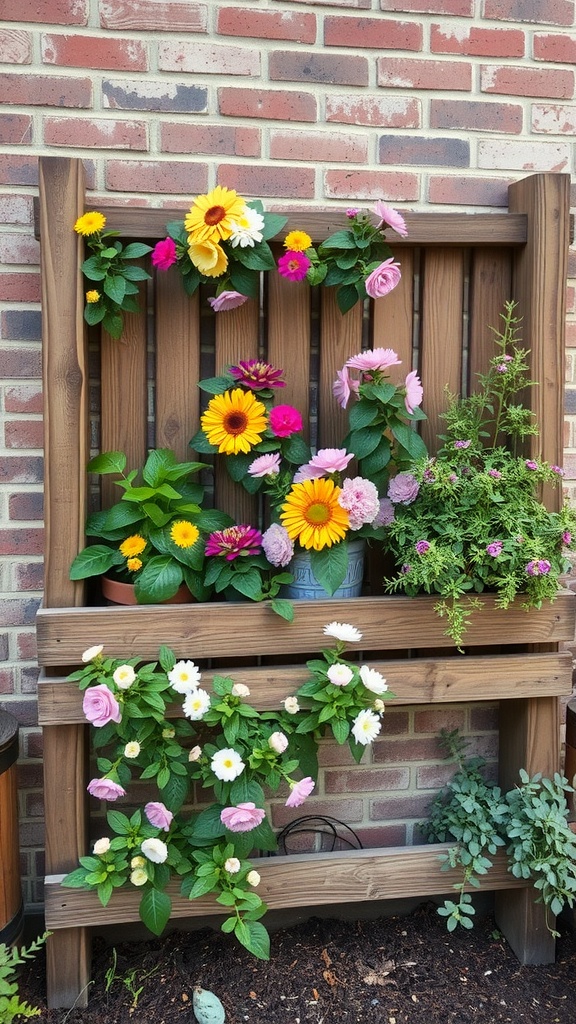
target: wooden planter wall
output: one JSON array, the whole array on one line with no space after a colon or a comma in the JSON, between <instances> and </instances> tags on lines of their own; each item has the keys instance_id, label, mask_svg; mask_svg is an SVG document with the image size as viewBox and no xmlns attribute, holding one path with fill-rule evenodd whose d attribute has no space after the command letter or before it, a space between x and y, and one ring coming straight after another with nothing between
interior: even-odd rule
<instances>
[{"instance_id":1,"label":"wooden planter wall","mask_svg":"<svg viewBox=\"0 0 576 1024\"><path fill-rule=\"evenodd\" d=\"M123 608L89 606L82 584L69 581L69 563L85 543L84 528L88 497L85 467L90 455L92 388L100 395L97 416L100 450L126 450L130 466L141 465L148 446L169 446L184 458L199 417L198 380L211 358L216 371L228 363L261 355L286 368L289 384L281 397L312 416L312 436L319 446L339 444L347 421L330 395L337 368L364 346L394 347L402 360L402 374L417 365L422 377L429 421L423 427L429 445L437 433L446 384L458 393L494 352L491 332L507 299L517 299L533 377L541 384L530 393L542 433L536 446L551 463L561 462L563 354L569 175L535 175L509 186L509 212L498 214L408 214L408 239L391 242L404 271L401 286L364 313L359 305L342 317L329 289L311 297L310 289L267 274L265 299L213 317L197 299L185 296L177 271L160 275L142 298L142 315L129 315L121 342L99 338L99 368L90 365L83 319L82 243L71 227L85 208L83 168L79 161L46 157L40 160L39 230L42 248L45 425L46 595L37 619L38 657L44 672L39 687L39 713L44 732L47 867L45 924L53 933L48 945L49 1006L83 1005L90 968L90 926L137 920L138 893L119 890L105 910L92 893L61 888L61 878L87 850L87 738L78 690L64 679L88 646L104 642L108 656L155 658L160 642L170 645L181 659L241 658L235 680L249 679L255 706L274 707L300 683L302 669L286 662L317 651L323 625L330 620L350 621L362 628L365 656L387 676L400 704L500 699L500 773L503 786L513 785L519 768L553 774L559 763L558 696L571 692L571 658L558 645L574 637L574 604L569 591L537 612L526 613L517 605L503 614L489 597L468 634L465 656L447 649L443 623L433 612L434 599L370 596L347 602L299 602L294 624L282 623L266 606L218 604ZM453 879L439 870L442 845L268 859L261 865L261 895L275 909L449 892ZM498 922L523 963L546 962L554 958L554 944L532 889L512 879L499 859L484 886L497 891ZM154 241L164 236L166 212L98 205L123 238ZM216 504L248 522L257 514L252 497L238 493L218 467L215 478ZM317 242L345 223L345 214L290 213L288 228L305 228ZM215 914L221 909L210 897L190 902L176 896L174 917ZM101 500L105 505L112 497L109 478L103 478ZM149 417L149 391L153 394L153 416Z\"/></svg>"}]
</instances>

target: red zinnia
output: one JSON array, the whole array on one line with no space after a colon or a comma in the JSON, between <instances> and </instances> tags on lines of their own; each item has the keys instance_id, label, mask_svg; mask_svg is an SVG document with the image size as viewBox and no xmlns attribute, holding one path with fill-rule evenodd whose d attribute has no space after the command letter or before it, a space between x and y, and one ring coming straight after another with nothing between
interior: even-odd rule
<instances>
[{"instance_id":1,"label":"red zinnia","mask_svg":"<svg viewBox=\"0 0 576 1024\"><path fill-rule=\"evenodd\" d=\"M205 551L206 556L214 556L225 557L229 562L240 556L260 555L261 551L262 535L260 531L246 524L242 524L211 533L207 541Z\"/></svg>"},{"instance_id":2,"label":"red zinnia","mask_svg":"<svg viewBox=\"0 0 576 1024\"><path fill-rule=\"evenodd\" d=\"M253 359L246 361L239 361L238 365L230 367L230 372L235 381L243 386L255 391L267 388L278 388L286 386L286 382L282 380L283 370L274 368L270 363Z\"/></svg>"}]
</instances>

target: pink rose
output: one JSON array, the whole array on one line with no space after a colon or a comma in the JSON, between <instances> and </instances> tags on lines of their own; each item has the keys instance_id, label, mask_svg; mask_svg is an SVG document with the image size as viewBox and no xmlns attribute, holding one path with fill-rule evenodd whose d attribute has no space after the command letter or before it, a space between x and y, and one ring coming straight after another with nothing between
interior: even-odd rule
<instances>
[{"instance_id":1,"label":"pink rose","mask_svg":"<svg viewBox=\"0 0 576 1024\"><path fill-rule=\"evenodd\" d=\"M411 504L416 498L419 492L419 484L415 477L409 473L399 473L390 480L388 488L388 496L392 502L407 505Z\"/></svg>"},{"instance_id":2,"label":"pink rose","mask_svg":"<svg viewBox=\"0 0 576 1024\"><path fill-rule=\"evenodd\" d=\"M301 806L313 790L315 785L314 780L310 777L306 777L291 785L291 792L285 803L286 807L296 807Z\"/></svg>"},{"instance_id":3,"label":"pink rose","mask_svg":"<svg viewBox=\"0 0 576 1024\"><path fill-rule=\"evenodd\" d=\"M230 832L247 832L252 830L262 823L265 817L265 811L259 808L252 802L244 802L232 807L222 809L220 817L222 823Z\"/></svg>"},{"instance_id":4,"label":"pink rose","mask_svg":"<svg viewBox=\"0 0 576 1024\"><path fill-rule=\"evenodd\" d=\"M153 266L162 271L166 271L175 263L177 259L175 242L172 238L168 237L157 243L152 252L151 259Z\"/></svg>"},{"instance_id":5,"label":"pink rose","mask_svg":"<svg viewBox=\"0 0 576 1024\"><path fill-rule=\"evenodd\" d=\"M401 278L400 266L391 257L378 266L367 278L365 282L366 293L372 298L375 299L385 296L397 286Z\"/></svg>"},{"instance_id":6,"label":"pink rose","mask_svg":"<svg viewBox=\"0 0 576 1024\"><path fill-rule=\"evenodd\" d=\"M154 826L162 829L165 831L169 831L173 816L172 812L161 802L149 802L144 806L145 813L150 823Z\"/></svg>"},{"instance_id":7,"label":"pink rose","mask_svg":"<svg viewBox=\"0 0 576 1024\"><path fill-rule=\"evenodd\" d=\"M126 795L126 791L117 783L109 779L104 778L102 779L95 779L91 780L87 787L88 792L97 799L109 801L114 801L118 798Z\"/></svg>"},{"instance_id":8,"label":"pink rose","mask_svg":"<svg viewBox=\"0 0 576 1024\"><path fill-rule=\"evenodd\" d=\"M86 690L83 700L83 711L88 721L97 728L105 726L111 721L118 723L121 721L121 711L118 702L106 685L100 684Z\"/></svg>"},{"instance_id":9,"label":"pink rose","mask_svg":"<svg viewBox=\"0 0 576 1024\"><path fill-rule=\"evenodd\" d=\"M290 405L279 405L274 407L270 410L269 417L269 426L273 434L278 437L287 437L303 429L303 424L301 414L297 409Z\"/></svg>"},{"instance_id":10,"label":"pink rose","mask_svg":"<svg viewBox=\"0 0 576 1024\"><path fill-rule=\"evenodd\" d=\"M209 298L208 302L215 312L228 310L236 308L244 304L247 300L248 296L236 291L229 290L223 291L217 296Z\"/></svg>"}]
</instances>

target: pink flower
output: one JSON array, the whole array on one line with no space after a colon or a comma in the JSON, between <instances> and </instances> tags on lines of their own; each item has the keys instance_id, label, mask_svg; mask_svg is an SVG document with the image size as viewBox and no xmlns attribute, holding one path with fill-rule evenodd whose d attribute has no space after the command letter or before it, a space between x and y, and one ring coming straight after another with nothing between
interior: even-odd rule
<instances>
[{"instance_id":1,"label":"pink flower","mask_svg":"<svg viewBox=\"0 0 576 1024\"><path fill-rule=\"evenodd\" d=\"M248 296L233 290L224 290L216 296L208 298L208 302L215 312L231 310L244 304L247 300Z\"/></svg>"},{"instance_id":2,"label":"pink flower","mask_svg":"<svg viewBox=\"0 0 576 1024\"><path fill-rule=\"evenodd\" d=\"M285 438L303 429L303 423L301 414L296 408L290 405L276 405L270 410L269 417L269 425L270 429L275 436Z\"/></svg>"},{"instance_id":3,"label":"pink flower","mask_svg":"<svg viewBox=\"0 0 576 1024\"><path fill-rule=\"evenodd\" d=\"M493 542L492 542L486 546L486 551L489 555L493 557L497 557L501 553L503 546L503 542L498 540Z\"/></svg>"},{"instance_id":4,"label":"pink flower","mask_svg":"<svg viewBox=\"0 0 576 1024\"><path fill-rule=\"evenodd\" d=\"M526 460L525 463L526 468L532 471L536 470L538 469L538 465L536 461L532 460Z\"/></svg>"},{"instance_id":5,"label":"pink flower","mask_svg":"<svg viewBox=\"0 0 576 1024\"><path fill-rule=\"evenodd\" d=\"M380 499L379 504L379 511L371 524L375 528L388 525L394 521L395 515L394 506L389 498L385 497Z\"/></svg>"},{"instance_id":6,"label":"pink flower","mask_svg":"<svg viewBox=\"0 0 576 1024\"><path fill-rule=\"evenodd\" d=\"M310 461L299 469L294 476L294 482L297 483L306 480L316 479L331 473L342 472L345 470L349 462L354 458L354 454L348 454L344 448L337 449L329 448L325 448L318 451L310 460Z\"/></svg>"},{"instance_id":7,"label":"pink flower","mask_svg":"<svg viewBox=\"0 0 576 1024\"><path fill-rule=\"evenodd\" d=\"M310 777L306 777L291 785L291 792L285 803L286 807L296 807L301 806L313 790L315 786L314 780Z\"/></svg>"},{"instance_id":8,"label":"pink flower","mask_svg":"<svg viewBox=\"0 0 576 1024\"><path fill-rule=\"evenodd\" d=\"M355 218L358 215L359 211L360 213L359 208L348 208L345 212L347 217L351 219Z\"/></svg>"},{"instance_id":9,"label":"pink flower","mask_svg":"<svg viewBox=\"0 0 576 1024\"><path fill-rule=\"evenodd\" d=\"M277 264L279 273L284 277L293 281L302 281L306 276L307 272L311 265L310 259L302 252L288 250L284 255L280 257Z\"/></svg>"},{"instance_id":10,"label":"pink flower","mask_svg":"<svg viewBox=\"0 0 576 1024\"><path fill-rule=\"evenodd\" d=\"M354 531L359 530L365 523L372 523L380 511L380 505L377 488L372 482L361 477L348 478L343 481L341 491L338 497L338 504L349 512L350 529Z\"/></svg>"},{"instance_id":11,"label":"pink flower","mask_svg":"<svg viewBox=\"0 0 576 1024\"><path fill-rule=\"evenodd\" d=\"M265 532L262 537L262 547L268 561L273 565L277 567L283 567L287 566L293 557L294 549L294 543L290 538L286 529L281 524L273 523Z\"/></svg>"},{"instance_id":12,"label":"pink flower","mask_svg":"<svg viewBox=\"0 0 576 1024\"><path fill-rule=\"evenodd\" d=\"M152 264L159 270L164 271L168 270L177 260L176 247L174 240L169 237L157 242L152 252L151 257Z\"/></svg>"},{"instance_id":13,"label":"pink flower","mask_svg":"<svg viewBox=\"0 0 576 1024\"><path fill-rule=\"evenodd\" d=\"M220 818L222 823L230 832L249 832L261 824L265 817L265 811L259 808L252 802L244 802L232 807L225 808L221 811Z\"/></svg>"},{"instance_id":14,"label":"pink flower","mask_svg":"<svg viewBox=\"0 0 576 1024\"><path fill-rule=\"evenodd\" d=\"M378 227L382 227L382 224L385 223L401 236L406 237L408 233L403 216L397 211L379 199L374 206L374 212L379 219Z\"/></svg>"},{"instance_id":15,"label":"pink flower","mask_svg":"<svg viewBox=\"0 0 576 1024\"><path fill-rule=\"evenodd\" d=\"M345 365L347 367L370 373L376 371L383 371L394 365L400 365L401 361L395 351L389 348L378 347L374 349L362 352L355 356L348 359Z\"/></svg>"},{"instance_id":16,"label":"pink flower","mask_svg":"<svg viewBox=\"0 0 576 1024\"><path fill-rule=\"evenodd\" d=\"M456 440L454 443L454 449L465 449L469 448L471 444L471 440Z\"/></svg>"},{"instance_id":17,"label":"pink flower","mask_svg":"<svg viewBox=\"0 0 576 1024\"><path fill-rule=\"evenodd\" d=\"M493 478L495 479L499 479L502 477L502 473L496 469L492 468L488 470L488 475Z\"/></svg>"},{"instance_id":18,"label":"pink flower","mask_svg":"<svg viewBox=\"0 0 576 1024\"><path fill-rule=\"evenodd\" d=\"M550 572L551 564L548 560L532 560L525 567L525 572L530 576L546 575Z\"/></svg>"},{"instance_id":19,"label":"pink flower","mask_svg":"<svg viewBox=\"0 0 576 1024\"><path fill-rule=\"evenodd\" d=\"M98 799L109 801L114 801L118 798L126 795L126 791L117 783L109 779L104 778L102 779L92 779L87 786L87 791L93 796Z\"/></svg>"},{"instance_id":20,"label":"pink flower","mask_svg":"<svg viewBox=\"0 0 576 1024\"><path fill-rule=\"evenodd\" d=\"M423 540L419 540L415 545L416 552L421 555L427 553L430 547L429 541Z\"/></svg>"},{"instance_id":21,"label":"pink flower","mask_svg":"<svg viewBox=\"0 0 576 1024\"><path fill-rule=\"evenodd\" d=\"M267 453L256 458L248 467L248 473L254 478L262 478L271 475L276 476L280 471L280 457L279 453Z\"/></svg>"},{"instance_id":22,"label":"pink flower","mask_svg":"<svg viewBox=\"0 0 576 1024\"><path fill-rule=\"evenodd\" d=\"M406 393L404 401L407 412L412 415L414 408L421 404L423 396L423 390L421 382L416 371L412 371L406 376L405 383Z\"/></svg>"},{"instance_id":23,"label":"pink flower","mask_svg":"<svg viewBox=\"0 0 576 1024\"><path fill-rule=\"evenodd\" d=\"M376 299L383 297L391 291L399 284L401 277L400 265L391 257L379 265L367 278L365 282L366 291L369 297Z\"/></svg>"},{"instance_id":24,"label":"pink flower","mask_svg":"<svg viewBox=\"0 0 576 1024\"><path fill-rule=\"evenodd\" d=\"M240 556L259 555L262 538L260 531L246 524L242 524L215 531L210 534L206 543L205 552L206 556L225 557L229 562Z\"/></svg>"},{"instance_id":25,"label":"pink flower","mask_svg":"<svg viewBox=\"0 0 576 1024\"><path fill-rule=\"evenodd\" d=\"M337 371L337 378L333 385L333 392L334 396L342 408L345 409L348 403L351 393L351 380L346 364L341 371Z\"/></svg>"},{"instance_id":26,"label":"pink flower","mask_svg":"<svg viewBox=\"0 0 576 1024\"><path fill-rule=\"evenodd\" d=\"M419 492L419 484L415 477L410 473L399 473L390 480L388 488L388 496L392 502L407 505L411 504L416 498Z\"/></svg>"},{"instance_id":27,"label":"pink flower","mask_svg":"<svg viewBox=\"0 0 576 1024\"><path fill-rule=\"evenodd\" d=\"M564 476L565 474L565 470L559 466L557 465L553 465L550 467L553 472L560 476Z\"/></svg>"},{"instance_id":28,"label":"pink flower","mask_svg":"<svg viewBox=\"0 0 576 1024\"><path fill-rule=\"evenodd\" d=\"M121 720L121 710L118 702L106 685L100 684L86 690L83 700L83 711L88 721L96 728L103 727L112 721L118 724Z\"/></svg>"},{"instance_id":29,"label":"pink flower","mask_svg":"<svg viewBox=\"0 0 576 1024\"><path fill-rule=\"evenodd\" d=\"M570 531L567 530L563 532L562 536L562 540L565 545L570 545L572 540L572 536L570 532Z\"/></svg>"},{"instance_id":30,"label":"pink flower","mask_svg":"<svg viewBox=\"0 0 576 1024\"><path fill-rule=\"evenodd\" d=\"M169 831L171 823L173 819L173 813L161 802L148 802L145 806L144 810L150 824L165 831Z\"/></svg>"},{"instance_id":31,"label":"pink flower","mask_svg":"<svg viewBox=\"0 0 576 1024\"><path fill-rule=\"evenodd\" d=\"M255 391L266 389L286 387L286 383L282 378L284 369L277 369L270 364L261 360L252 359L245 361L239 361L238 366L230 366L230 373L234 380L243 386Z\"/></svg>"}]
</instances>

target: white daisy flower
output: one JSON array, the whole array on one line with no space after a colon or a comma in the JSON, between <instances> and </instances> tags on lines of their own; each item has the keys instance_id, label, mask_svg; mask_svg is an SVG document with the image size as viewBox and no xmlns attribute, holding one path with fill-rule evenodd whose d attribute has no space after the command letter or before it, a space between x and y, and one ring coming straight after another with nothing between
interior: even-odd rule
<instances>
[{"instance_id":1,"label":"white daisy flower","mask_svg":"<svg viewBox=\"0 0 576 1024\"><path fill-rule=\"evenodd\" d=\"M136 679L136 674L133 667L129 665L121 665L113 672L113 679L117 687L122 690L128 689L132 686Z\"/></svg>"},{"instance_id":2,"label":"white daisy flower","mask_svg":"<svg viewBox=\"0 0 576 1024\"><path fill-rule=\"evenodd\" d=\"M233 248L240 246L241 248L252 247L263 240L262 230L265 224L263 216L246 204L240 218L236 221L231 221L232 233L229 240Z\"/></svg>"},{"instance_id":3,"label":"white daisy flower","mask_svg":"<svg viewBox=\"0 0 576 1024\"><path fill-rule=\"evenodd\" d=\"M192 661L178 661L173 669L168 674L168 679L173 689L180 694L185 694L198 687L200 681L201 675L200 671Z\"/></svg>"},{"instance_id":4,"label":"white daisy flower","mask_svg":"<svg viewBox=\"0 0 576 1024\"><path fill-rule=\"evenodd\" d=\"M260 882L261 878L260 874L255 870L251 870L246 876L246 880L248 884L254 887L258 886Z\"/></svg>"},{"instance_id":5,"label":"white daisy flower","mask_svg":"<svg viewBox=\"0 0 576 1024\"><path fill-rule=\"evenodd\" d=\"M329 680L333 685L343 687L348 685L354 676L353 670L346 665L339 663L337 663L330 666L327 671L327 675Z\"/></svg>"},{"instance_id":6,"label":"white daisy flower","mask_svg":"<svg viewBox=\"0 0 576 1024\"><path fill-rule=\"evenodd\" d=\"M235 857L229 857L225 862L224 867L226 871L230 874L235 874L239 872L241 868L241 863L239 859Z\"/></svg>"},{"instance_id":7,"label":"white daisy flower","mask_svg":"<svg viewBox=\"0 0 576 1024\"><path fill-rule=\"evenodd\" d=\"M195 689L187 693L182 706L185 717L193 721L200 721L210 706L210 695L204 689Z\"/></svg>"},{"instance_id":8,"label":"white daisy flower","mask_svg":"<svg viewBox=\"0 0 576 1024\"><path fill-rule=\"evenodd\" d=\"M359 630L350 624L333 621L324 627L324 634L332 637L343 642L357 642L361 640L362 634Z\"/></svg>"},{"instance_id":9,"label":"white daisy flower","mask_svg":"<svg viewBox=\"0 0 576 1024\"><path fill-rule=\"evenodd\" d=\"M222 781L233 781L241 774L244 769L245 765L237 751L232 748L225 748L216 752L213 756L211 762L211 769L218 779Z\"/></svg>"},{"instance_id":10,"label":"white daisy flower","mask_svg":"<svg viewBox=\"0 0 576 1024\"><path fill-rule=\"evenodd\" d=\"M352 733L356 741L363 745L368 745L376 738L381 729L381 722L379 716L372 710L367 709L361 711L357 716L352 725Z\"/></svg>"},{"instance_id":11,"label":"white daisy flower","mask_svg":"<svg viewBox=\"0 0 576 1024\"><path fill-rule=\"evenodd\" d=\"M372 692L379 695L387 691L388 687L385 679L379 672L364 665L359 669L359 674L364 686Z\"/></svg>"}]
</instances>

